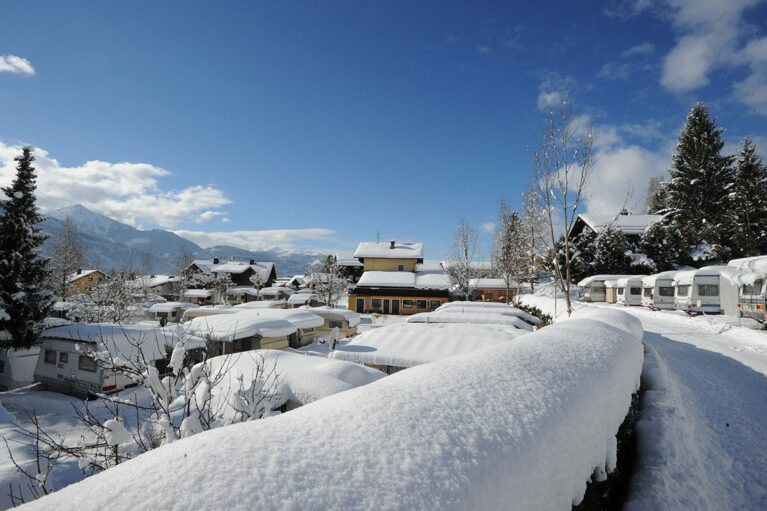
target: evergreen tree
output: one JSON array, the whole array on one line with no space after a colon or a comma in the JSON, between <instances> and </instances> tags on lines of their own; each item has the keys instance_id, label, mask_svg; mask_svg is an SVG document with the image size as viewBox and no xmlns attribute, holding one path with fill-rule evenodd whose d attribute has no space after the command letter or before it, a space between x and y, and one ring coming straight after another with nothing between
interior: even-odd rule
<instances>
[{"instance_id":1,"label":"evergreen tree","mask_svg":"<svg viewBox=\"0 0 767 511\"><path fill-rule=\"evenodd\" d=\"M628 274L632 273L632 264L633 260L630 256L630 247L622 231L618 230L611 226L608 226L597 235L593 244L593 255L592 270L593 274Z\"/></svg>"},{"instance_id":2,"label":"evergreen tree","mask_svg":"<svg viewBox=\"0 0 767 511\"><path fill-rule=\"evenodd\" d=\"M506 285L506 299L508 303L511 299L512 288L516 288L519 284L528 278L531 269L527 243L528 239L526 229L517 213L510 210L506 202L502 201L499 206L499 214L492 256L494 269Z\"/></svg>"},{"instance_id":3,"label":"evergreen tree","mask_svg":"<svg viewBox=\"0 0 767 511\"><path fill-rule=\"evenodd\" d=\"M733 241L734 245L733 255L739 257L747 257L767 253L767 167L760 158L754 144L749 138L745 136L735 167L733 211L736 217L736 228L733 234Z\"/></svg>"},{"instance_id":4,"label":"evergreen tree","mask_svg":"<svg viewBox=\"0 0 767 511\"><path fill-rule=\"evenodd\" d=\"M650 260L654 265L654 270L658 272L672 270L677 268L688 252L686 245L679 230L673 228L661 221L653 224L644 232L640 240L639 248Z\"/></svg>"},{"instance_id":5,"label":"evergreen tree","mask_svg":"<svg viewBox=\"0 0 767 511\"><path fill-rule=\"evenodd\" d=\"M670 179L668 183L668 207L658 212L664 214L663 227L670 232L678 229L687 251L678 254L679 260L674 264L689 264L693 262L727 259L730 251L730 235L733 231L735 219L731 213L731 195L734 183L733 157L720 155L725 142L722 137L722 130L717 128L704 104L699 102L692 109L680 134L670 170Z\"/></svg>"},{"instance_id":6,"label":"evergreen tree","mask_svg":"<svg viewBox=\"0 0 767 511\"><path fill-rule=\"evenodd\" d=\"M36 178L31 147L24 147L22 155L15 158L17 165L17 174L10 186L2 189L6 197L3 214L0 218L0 312L0 340L0 348L29 348L36 342L41 321L47 314L52 302L51 295L44 285L48 277L48 261L40 255L40 249L45 237L37 226L42 220L35 202Z\"/></svg>"},{"instance_id":7,"label":"evergreen tree","mask_svg":"<svg viewBox=\"0 0 767 511\"><path fill-rule=\"evenodd\" d=\"M669 203L668 194L668 181L665 180L658 176L654 176L649 180L646 203L646 212L649 214L655 214L668 208Z\"/></svg>"}]
</instances>

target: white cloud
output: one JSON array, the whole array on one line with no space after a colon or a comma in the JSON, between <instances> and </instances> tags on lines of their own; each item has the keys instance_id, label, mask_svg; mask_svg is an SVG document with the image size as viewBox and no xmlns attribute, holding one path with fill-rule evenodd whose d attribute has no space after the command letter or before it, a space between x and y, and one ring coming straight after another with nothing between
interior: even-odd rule
<instances>
[{"instance_id":1,"label":"white cloud","mask_svg":"<svg viewBox=\"0 0 767 511\"><path fill-rule=\"evenodd\" d=\"M176 234L192 241L206 248L221 245L235 246L249 250L260 250L272 248L291 248L296 241L319 241L324 240L336 234L334 230L323 228L307 228L305 229L281 229L250 231L246 230L223 232L213 232L182 230L174 230Z\"/></svg>"},{"instance_id":2,"label":"white cloud","mask_svg":"<svg viewBox=\"0 0 767 511\"><path fill-rule=\"evenodd\" d=\"M648 55L653 53L655 49L654 44L648 42L644 42L628 48L628 49L621 52L621 57L625 58L637 55Z\"/></svg>"},{"instance_id":3,"label":"white cloud","mask_svg":"<svg viewBox=\"0 0 767 511\"><path fill-rule=\"evenodd\" d=\"M35 70L30 61L24 58L13 55L0 55L0 73L4 72L29 76L35 76Z\"/></svg>"},{"instance_id":4,"label":"white cloud","mask_svg":"<svg viewBox=\"0 0 767 511\"><path fill-rule=\"evenodd\" d=\"M559 103L564 98L571 96L577 85L576 80L571 77L559 75L558 73L544 70L542 82L539 86L539 95L537 101L538 110L546 111Z\"/></svg>"},{"instance_id":5,"label":"white cloud","mask_svg":"<svg viewBox=\"0 0 767 511\"><path fill-rule=\"evenodd\" d=\"M178 190L163 190L158 180L171 174L164 169L143 163L88 161L81 165L72 167L63 166L43 149L36 148L35 152L38 181L37 202L43 210L51 210L79 203L90 209L131 225L147 223L164 227L172 227L183 221L206 221L218 215L217 209L231 202L220 189L210 185L197 185ZM9 184L15 175L15 163L12 159L20 154L21 146L8 145L0 141L0 184Z\"/></svg>"},{"instance_id":6,"label":"white cloud","mask_svg":"<svg viewBox=\"0 0 767 511\"><path fill-rule=\"evenodd\" d=\"M496 223L492 222L488 222L480 225L480 228L484 231L491 234L495 232Z\"/></svg>"},{"instance_id":7,"label":"white cloud","mask_svg":"<svg viewBox=\"0 0 767 511\"><path fill-rule=\"evenodd\" d=\"M603 79L614 80L619 79L624 80L629 78L633 71L634 67L632 64L625 62L606 62L600 69L597 74L598 77Z\"/></svg>"},{"instance_id":8,"label":"white cloud","mask_svg":"<svg viewBox=\"0 0 767 511\"><path fill-rule=\"evenodd\" d=\"M706 36L691 35L682 37L672 51L667 55L663 64L661 83L666 89L676 92L687 92L709 84L708 76L718 57L715 42Z\"/></svg>"}]
</instances>

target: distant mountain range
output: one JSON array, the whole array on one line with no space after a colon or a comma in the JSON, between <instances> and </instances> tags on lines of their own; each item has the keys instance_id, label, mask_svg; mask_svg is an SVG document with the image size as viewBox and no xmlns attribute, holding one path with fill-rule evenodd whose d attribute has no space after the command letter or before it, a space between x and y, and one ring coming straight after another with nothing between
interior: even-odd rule
<instances>
[{"instance_id":1,"label":"distant mountain range","mask_svg":"<svg viewBox=\"0 0 767 511\"><path fill-rule=\"evenodd\" d=\"M43 252L51 257L52 238L61 233L64 220L69 217L77 227L79 240L90 266L106 271L125 268L141 273L174 274L178 272L177 261L181 251L186 250L196 259L211 259L215 257L229 259L267 261L276 263L278 274L282 276L304 273L307 266L318 257L318 253L306 251L296 251L275 248L261 251L252 251L230 246L202 247L169 231L159 229L141 230L94 212L79 204L47 213L47 218L41 225L41 229L52 236L44 245Z\"/></svg>"}]
</instances>

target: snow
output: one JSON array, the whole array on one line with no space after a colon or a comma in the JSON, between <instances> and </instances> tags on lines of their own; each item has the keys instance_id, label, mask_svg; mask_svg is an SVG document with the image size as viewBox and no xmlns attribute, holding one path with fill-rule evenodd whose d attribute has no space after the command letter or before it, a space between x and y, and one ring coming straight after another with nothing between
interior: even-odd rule
<instances>
[{"instance_id":1,"label":"snow","mask_svg":"<svg viewBox=\"0 0 767 511\"><path fill-rule=\"evenodd\" d=\"M472 313L473 309L467 312L460 310L456 311L448 310L440 312L429 312L419 313L409 316L407 320L408 323L447 323L470 324L483 324L511 326L522 330L533 331L535 327L518 317L504 314L488 312L482 312ZM481 312L485 309L479 309Z\"/></svg>"},{"instance_id":2,"label":"snow","mask_svg":"<svg viewBox=\"0 0 767 511\"><path fill-rule=\"evenodd\" d=\"M642 235L648 227L662 218L662 215L643 214L635 215L631 214L627 215L604 215L582 214L578 216L595 232L600 232L608 226L615 228L628 235Z\"/></svg>"},{"instance_id":3,"label":"snow","mask_svg":"<svg viewBox=\"0 0 767 511\"><path fill-rule=\"evenodd\" d=\"M536 325L542 322L540 319L517 308L511 305L494 302L487 302L455 301L443 304L434 311L437 313L449 312L453 313L457 312L469 314L471 313L478 314L488 313L491 314L498 314L518 317L531 324Z\"/></svg>"},{"instance_id":4,"label":"snow","mask_svg":"<svg viewBox=\"0 0 767 511\"><path fill-rule=\"evenodd\" d=\"M364 364L400 367L409 367L434 361L501 343L512 341L529 332L514 327L494 325L461 324L443 323L436 324L414 323L402 323L363 332L352 338L350 342L337 348L330 357Z\"/></svg>"},{"instance_id":5,"label":"snow","mask_svg":"<svg viewBox=\"0 0 767 511\"><path fill-rule=\"evenodd\" d=\"M95 273L101 273L101 271L93 269L91 270L81 270L78 274L78 272L73 273L68 276L67 281L71 283L82 278Z\"/></svg>"},{"instance_id":6,"label":"snow","mask_svg":"<svg viewBox=\"0 0 767 511\"><path fill-rule=\"evenodd\" d=\"M673 281L678 272L678 271L673 270L671 271L667 271L647 276L642 279L642 287L653 288L657 280L669 280Z\"/></svg>"},{"instance_id":7,"label":"snow","mask_svg":"<svg viewBox=\"0 0 767 511\"><path fill-rule=\"evenodd\" d=\"M284 337L296 332L296 326L284 319L269 317L262 314L262 310L246 310L237 313L206 316L193 319L185 324L188 333L208 340L230 342L238 339L256 336L267 337Z\"/></svg>"},{"instance_id":8,"label":"snow","mask_svg":"<svg viewBox=\"0 0 767 511\"><path fill-rule=\"evenodd\" d=\"M365 271L356 285L360 287L389 287L402 288L435 289L446 290L451 288L453 284L451 278L448 273L443 270L426 270L418 272L378 271Z\"/></svg>"},{"instance_id":9,"label":"snow","mask_svg":"<svg viewBox=\"0 0 767 511\"><path fill-rule=\"evenodd\" d=\"M641 286L646 275L636 275L634 276L621 278L617 280L617 287L626 287L632 285L632 284Z\"/></svg>"},{"instance_id":10,"label":"snow","mask_svg":"<svg viewBox=\"0 0 767 511\"><path fill-rule=\"evenodd\" d=\"M507 287L506 282L500 278L478 278L476 279L470 279L470 287L477 289L501 289L505 290ZM510 282L510 289L520 288L520 284L516 282ZM522 287L529 287L529 284L523 282Z\"/></svg>"},{"instance_id":11,"label":"snow","mask_svg":"<svg viewBox=\"0 0 767 511\"><path fill-rule=\"evenodd\" d=\"M317 300L317 296L312 293L297 293L290 296L287 301L289 305L303 305L309 303L312 299Z\"/></svg>"},{"instance_id":12,"label":"snow","mask_svg":"<svg viewBox=\"0 0 767 511\"><path fill-rule=\"evenodd\" d=\"M103 425L105 432L105 438L109 446L116 446L130 442L133 439L130 433L120 421L116 419L108 419Z\"/></svg>"},{"instance_id":13,"label":"snow","mask_svg":"<svg viewBox=\"0 0 767 511\"><path fill-rule=\"evenodd\" d=\"M520 339L407 370L358 388L336 394L286 414L205 432L163 447L29 504L29 509L86 510L119 507L150 509L484 509L554 509L569 509L581 499L591 474L612 468L615 460L615 434L629 408L631 396L638 386L643 354L640 340L604 322L591 319L578 319L545 328Z\"/></svg>"},{"instance_id":14,"label":"snow","mask_svg":"<svg viewBox=\"0 0 767 511\"><path fill-rule=\"evenodd\" d=\"M350 329L360 324L361 320L360 315L347 309L336 308L325 306L320 307L313 307L305 309L324 318L332 318L335 316L342 316L347 322Z\"/></svg>"},{"instance_id":15,"label":"snow","mask_svg":"<svg viewBox=\"0 0 767 511\"><path fill-rule=\"evenodd\" d=\"M273 350L253 350L246 352L210 358L207 362L211 370L210 374L226 373L212 391L212 409L224 408L225 403L220 401L228 399L240 387L238 379L242 378L246 385L256 376L268 385L275 384L278 397L272 404L276 408L289 400L302 406L331 395L373 382L385 376L383 372L357 364L296 352Z\"/></svg>"},{"instance_id":16,"label":"snow","mask_svg":"<svg viewBox=\"0 0 767 511\"><path fill-rule=\"evenodd\" d=\"M236 315L247 313L250 315L254 315L266 318L271 318L285 320L293 324L296 328L305 329L318 327L324 325L324 319L316 314L307 309L284 309L261 308L257 309L244 309Z\"/></svg>"},{"instance_id":17,"label":"snow","mask_svg":"<svg viewBox=\"0 0 767 511\"><path fill-rule=\"evenodd\" d=\"M391 243L388 241L384 242L360 242L352 257L359 259L364 258L383 258L406 259L423 259L423 243L410 243L394 242L394 248L391 248Z\"/></svg>"},{"instance_id":18,"label":"snow","mask_svg":"<svg viewBox=\"0 0 767 511\"><path fill-rule=\"evenodd\" d=\"M239 274L243 273L249 269L251 269L260 276L265 283L270 277L275 266L273 262L256 262L252 265L247 262L241 261L225 261L214 265L212 260L196 260L192 263L205 273L220 273Z\"/></svg>"},{"instance_id":19,"label":"snow","mask_svg":"<svg viewBox=\"0 0 767 511\"><path fill-rule=\"evenodd\" d=\"M132 281L129 282L129 286L136 288L149 288L149 289L167 284L181 282L181 277L170 275L148 275L138 277Z\"/></svg>"},{"instance_id":20,"label":"snow","mask_svg":"<svg viewBox=\"0 0 767 511\"><path fill-rule=\"evenodd\" d=\"M730 260L727 265L738 269L745 270L767 271L767 256L761 255L763 256L756 256Z\"/></svg>"},{"instance_id":21,"label":"snow","mask_svg":"<svg viewBox=\"0 0 767 511\"><path fill-rule=\"evenodd\" d=\"M206 289L188 289L184 291L183 296L186 298L211 298L213 295L213 291Z\"/></svg>"},{"instance_id":22,"label":"snow","mask_svg":"<svg viewBox=\"0 0 767 511\"><path fill-rule=\"evenodd\" d=\"M599 283L607 281L617 281L623 278L627 278L633 275L622 274L624 275L612 274L602 274L600 275L595 275L587 277L578 282L578 286L583 287L589 287L593 283Z\"/></svg>"},{"instance_id":23,"label":"snow","mask_svg":"<svg viewBox=\"0 0 767 511\"><path fill-rule=\"evenodd\" d=\"M149 313L169 313L178 310L195 309L199 307L198 305L185 302L162 302L153 304L149 309Z\"/></svg>"}]
</instances>

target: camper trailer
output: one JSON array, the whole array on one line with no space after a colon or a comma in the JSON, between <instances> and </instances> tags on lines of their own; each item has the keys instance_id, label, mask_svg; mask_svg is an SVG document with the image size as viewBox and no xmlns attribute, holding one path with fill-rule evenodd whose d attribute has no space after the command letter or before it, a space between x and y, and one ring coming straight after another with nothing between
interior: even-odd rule
<instances>
[{"instance_id":1,"label":"camper trailer","mask_svg":"<svg viewBox=\"0 0 767 511\"><path fill-rule=\"evenodd\" d=\"M728 266L709 266L700 269L678 272L674 277L675 295L675 309L684 311L690 314L719 314L738 315L738 296L739 278L744 272L736 268Z\"/></svg>"},{"instance_id":2,"label":"camper trailer","mask_svg":"<svg viewBox=\"0 0 767 511\"><path fill-rule=\"evenodd\" d=\"M586 277L577 284L584 289L584 300L587 302L606 302L606 290L605 281L615 281L624 277L630 277L630 275L593 275L595 276Z\"/></svg>"},{"instance_id":3,"label":"camper trailer","mask_svg":"<svg viewBox=\"0 0 767 511\"><path fill-rule=\"evenodd\" d=\"M43 383L51 390L79 396L86 396L91 394L116 392L134 384L133 380L109 368L119 356L122 364L133 365L139 370L145 362L163 368L169 353L178 340L173 329L165 329L149 326L127 326L94 323L90 324L74 324L51 328L43 331L40 337L40 350L34 373L34 380ZM201 349L204 344L201 338L191 337L185 340L187 349Z\"/></svg>"},{"instance_id":4,"label":"camper trailer","mask_svg":"<svg viewBox=\"0 0 767 511\"><path fill-rule=\"evenodd\" d=\"M293 324L286 320L262 314L263 310L250 310L246 309L232 314L221 314L199 317L192 320L185 324L188 333L206 340L208 358L216 356L258 349L287 349L290 345L289 337L296 334L297 328Z\"/></svg>"},{"instance_id":5,"label":"camper trailer","mask_svg":"<svg viewBox=\"0 0 767 511\"><path fill-rule=\"evenodd\" d=\"M675 290L673 284L675 275L679 272L676 271L669 271L651 275L642 279L642 305L655 310L674 310L674 300Z\"/></svg>"},{"instance_id":6,"label":"camper trailer","mask_svg":"<svg viewBox=\"0 0 767 511\"><path fill-rule=\"evenodd\" d=\"M628 306L642 306L642 279L646 276L642 275L636 275L638 276L625 277L617 280L617 304Z\"/></svg>"},{"instance_id":7,"label":"camper trailer","mask_svg":"<svg viewBox=\"0 0 767 511\"><path fill-rule=\"evenodd\" d=\"M347 309L331 308L325 306L306 309L323 318L324 322L321 326L316 327L316 332L320 334L330 334L334 328L338 328L339 332L339 339L350 337L357 334L357 327L361 320L360 316L356 313Z\"/></svg>"},{"instance_id":8,"label":"camper trailer","mask_svg":"<svg viewBox=\"0 0 767 511\"><path fill-rule=\"evenodd\" d=\"M0 390L6 390L32 383L34 380L34 373L39 353L39 346L34 346L28 349L11 349L0 351Z\"/></svg>"},{"instance_id":9,"label":"camper trailer","mask_svg":"<svg viewBox=\"0 0 767 511\"><path fill-rule=\"evenodd\" d=\"M765 295L766 293L765 282L767 282L767 273L759 272L749 272L740 276L738 307L741 316L750 318L764 324L767 319L767 315Z\"/></svg>"},{"instance_id":10,"label":"camper trailer","mask_svg":"<svg viewBox=\"0 0 767 511\"><path fill-rule=\"evenodd\" d=\"M148 310L148 314L150 319L158 321L162 323L179 323L186 310L198 308L198 306L194 304L185 302L160 302L152 305Z\"/></svg>"}]
</instances>

